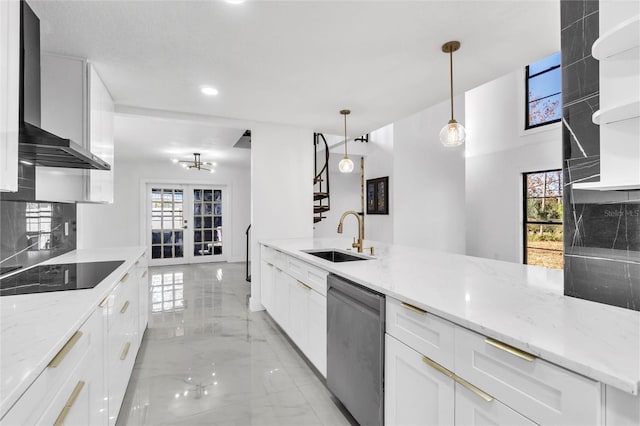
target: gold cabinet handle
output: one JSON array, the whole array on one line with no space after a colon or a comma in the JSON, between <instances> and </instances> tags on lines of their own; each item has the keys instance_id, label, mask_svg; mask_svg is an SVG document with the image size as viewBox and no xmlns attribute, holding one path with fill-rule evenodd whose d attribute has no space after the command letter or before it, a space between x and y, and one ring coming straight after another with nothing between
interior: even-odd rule
<instances>
[{"instance_id":1,"label":"gold cabinet handle","mask_svg":"<svg viewBox=\"0 0 640 426\"><path fill-rule=\"evenodd\" d=\"M141 278L144 278L147 274L147 272L149 271L145 270L142 275Z\"/></svg>"},{"instance_id":2,"label":"gold cabinet handle","mask_svg":"<svg viewBox=\"0 0 640 426\"><path fill-rule=\"evenodd\" d=\"M130 347L131 343L129 342L127 342L126 345L125 345L120 357L121 360L125 360L128 354Z\"/></svg>"},{"instance_id":3,"label":"gold cabinet handle","mask_svg":"<svg viewBox=\"0 0 640 426\"><path fill-rule=\"evenodd\" d=\"M488 394L460 377L456 375L453 375L453 379L457 382L486 401L486 402L490 402L493 401L493 397Z\"/></svg>"},{"instance_id":4,"label":"gold cabinet handle","mask_svg":"<svg viewBox=\"0 0 640 426\"><path fill-rule=\"evenodd\" d=\"M413 311L422 315L426 315L427 313L428 312L424 310L410 304L403 302L401 302L401 305L405 308L409 310Z\"/></svg>"},{"instance_id":5,"label":"gold cabinet handle","mask_svg":"<svg viewBox=\"0 0 640 426\"><path fill-rule=\"evenodd\" d=\"M59 415L54 422L54 426L59 426L63 425L66 418L69 412L73 406L78 396L82 390L85 384L85 381L79 381L73 390L70 396L66 402L62 410Z\"/></svg>"},{"instance_id":6,"label":"gold cabinet handle","mask_svg":"<svg viewBox=\"0 0 640 426\"><path fill-rule=\"evenodd\" d=\"M135 262L135 265L138 265L139 264L139 260Z\"/></svg>"},{"instance_id":7,"label":"gold cabinet handle","mask_svg":"<svg viewBox=\"0 0 640 426\"><path fill-rule=\"evenodd\" d=\"M454 373L450 371L444 367L427 357L423 355L422 360L422 361L430 366L442 374L450 378L454 378Z\"/></svg>"},{"instance_id":8,"label":"gold cabinet handle","mask_svg":"<svg viewBox=\"0 0 640 426\"><path fill-rule=\"evenodd\" d=\"M127 310L129 306L129 301L126 301L120 311L121 314L124 314Z\"/></svg>"},{"instance_id":9,"label":"gold cabinet handle","mask_svg":"<svg viewBox=\"0 0 640 426\"><path fill-rule=\"evenodd\" d=\"M531 354L496 340L490 338L486 338L485 343L509 353L530 362L534 361L537 357Z\"/></svg>"},{"instance_id":10,"label":"gold cabinet handle","mask_svg":"<svg viewBox=\"0 0 640 426\"><path fill-rule=\"evenodd\" d=\"M128 271L127 273L125 273L122 277L120 281L123 282L124 282L128 279L129 275Z\"/></svg>"},{"instance_id":11,"label":"gold cabinet handle","mask_svg":"<svg viewBox=\"0 0 640 426\"><path fill-rule=\"evenodd\" d=\"M103 308L107 305L109 300L109 296L106 297L106 298L102 300L98 306L101 308Z\"/></svg>"},{"instance_id":12,"label":"gold cabinet handle","mask_svg":"<svg viewBox=\"0 0 640 426\"><path fill-rule=\"evenodd\" d=\"M304 283L298 280L296 280L298 284L305 288L306 290L310 290L313 288Z\"/></svg>"},{"instance_id":13,"label":"gold cabinet handle","mask_svg":"<svg viewBox=\"0 0 640 426\"><path fill-rule=\"evenodd\" d=\"M48 367L56 368L64 359L84 333L80 331L76 331L72 336L50 362L48 365Z\"/></svg>"}]
</instances>

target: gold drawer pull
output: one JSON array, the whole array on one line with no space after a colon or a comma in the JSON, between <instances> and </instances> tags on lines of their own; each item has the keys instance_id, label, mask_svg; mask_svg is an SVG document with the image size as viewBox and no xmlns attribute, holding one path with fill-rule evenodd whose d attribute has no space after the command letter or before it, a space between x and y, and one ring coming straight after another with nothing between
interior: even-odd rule
<instances>
[{"instance_id":1,"label":"gold drawer pull","mask_svg":"<svg viewBox=\"0 0 640 426\"><path fill-rule=\"evenodd\" d=\"M311 290L313 288L304 283L298 280L296 280L298 284L299 284L307 290Z\"/></svg>"},{"instance_id":2,"label":"gold drawer pull","mask_svg":"<svg viewBox=\"0 0 640 426\"><path fill-rule=\"evenodd\" d=\"M138 265L139 264L139 260L135 262L135 265Z\"/></svg>"},{"instance_id":3,"label":"gold drawer pull","mask_svg":"<svg viewBox=\"0 0 640 426\"><path fill-rule=\"evenodd\" d=\"M65 404L62 410L57 418L54 423L54 426L59 426L63 425L66 418L69 412L73 406L78 396L82 390L85 384L85 381L79 381L73 390L69 398Z\"/></svg>"},{"instance_id":4,"label":"gold drawer pull","mask_svg":"<svg viewBox=\"0 0 640 426\"><path fill-rule=\"evenodd\" d=\"M472 384L461 378L459 376L453 375L453 379L457 382L486 401L487 402L491 402L494 398L488 394L475 386Z\"/></svg>"},{"instance_id":5,"label":"gold drawer pull","mask_svg":"<svg viewBox=\"0 0 640 426\"><path fill-rule=\"evenodd\" d=\"M127 273L125 273L122 277L120 281L123 282L124 282L128 279L129 275L128 271Z\"/></svg>"},{"instance_id":6,"label":"gold drawer pull","mask_svg":"<svg viewBox=\"0 0 640 426\"><path fill-rule=\"evenodd\" d=\"M141 278L144 278L147 274L147 272L149 271L145 270L142 275Z\"/></svg>"},{"instance_id":7,"label":"gold drawer pull","mask_svg":"<svg viewBox=\"0 0 640 426\"><path fill-rule=\"evenodd\" d=\"M120 311L121 314L124 314L127 310L129 305L129 301L126 301Z\"/></svg>"},{"instance_id":8,"label":"gold drawer pull","mask_svg":"<svg viewBox=\"0 0 640 426\"><path fill-rule=\"evenodd\" d=\"M423 355L422 360L422 361L430 366L442 374L450 378L454 378L454 373L450 371L444 367L427 357Z\"/></svg>"},{"instance_id":9,"label":"gold drawer pull","mask_svg":"<svg viewBox=\"0 0 640 426\"><path fill-rule=\"evenodd\" d=\"M485 343L509 353L527 361L531 362L535 360L536 356L501 342L490 338L486 338Z\"/></svg>"},{"instance_id":10,"label":"gold drawer pull","mask_svg":"<svg viewBox=\"0 0 640 426\"><path fill-rule=\"evenodd\" d=\"M62 348L49 363L48 366L54 368L58 366L64 359L74 346L83 334L81 331L76 331L73 335Z\"/></svg>"},{"instance_id":11,"label":"gold drawer pull","mask_svg":"<svg viewBox=\"0 0 640 426\"><path fill-rule=\"evenodd\" d=\"M422 315L426 315L427 313L428 312L424 310L410 304L403 302L402 301L402 306L407 309L413 311Z\"/></svg>"},{"instance_id":12,"label":"gold drawer pull","mask_svg":"<svg viewBox=\"0 0 640 426\"><path fill-rule=\"evenodd\" d=\"M103 308L107 305L109 300L109 296L106 297L106 298L102 300L98 306L101 308Z\"/></svg>"},{"instance_id":13,"label":"gold drawer pull","mask_svg":"<svg viewBox=\"0 0 640 426\"><path fill-rule=\"evenodd\" d=\"M125 360L128 354L130 347L131 343L129 342L127 342L121 354L120 358L121 360Z\"/></svg>"}]
</instances>

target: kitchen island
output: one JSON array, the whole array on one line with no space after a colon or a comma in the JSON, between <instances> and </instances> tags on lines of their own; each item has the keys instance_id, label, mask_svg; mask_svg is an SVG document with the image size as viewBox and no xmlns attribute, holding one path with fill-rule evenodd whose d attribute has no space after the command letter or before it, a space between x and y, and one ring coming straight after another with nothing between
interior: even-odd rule
<instances>
[{"instance_id":1,"label":"kitchen island","mask_svg":"<svg viewBox=\"0 0 640 426\"><path fill-rule=\"evenodd\" d=\"M92 289L6 296L0 297L0 355L0 424L38 423L52 411L54 420L69 396L62 376L72 375L81 363L87 362L89 370L99 370L91 384L83 378L74 389L81 397L90 392L91 413L87 413L90 419L107 422L113 424L122 399L133 363L147 320L147 270L143 247L127 247L123 248L75 250L47 261L42 264L77 263L121 260L122 264ZM118 366L126 377L119 378L115 373L107 374L111 351L116 353L118 359L123 354L123 366ZM124 385L109 383L114 378L124 379ZM54 405L59 400L63 401L61 407L47 407L49 402ZM56 357L60 359L59 365L53 362ZM67 363L63 358L68 355Z\"/></svg>"},{"instance_id":2,"label":"kitchen island","mask_svg":"<svg viewBox=\"0 0 640 426\"><path fill-rule=\"evenodd\" d=\"M640 312L633 311L564 296L561 271L454 254L366 241L364 246L375 245L376 254L369 260L335 263L317 257L303 251L325 249L344 249L352 245L348 239L292 239L262 241L261 262L267 278L261 276L262 289L270 282L277 291L277 279L269 276L268 265L272 265L276 276L288 273L294 280L321 290L322 283L306 282L299 272L304 264L316 270L335 274L387 296L387 339L398 337L390 332L389 301L418 309L405 322L419 324L420 313L444 321L451 327L451 353L443 357L447 374L459 373L468 381L478 368L475 364L465 370L464 362L477 363L483 355L473 346L469 356L459 353L469 339L479 338L499 344L548 368L551 374L567 373L587 388L594 406L608 398L610 402L621 398L633 419L640 419L640 404L637 396L640 383ZM612 406L595 407L593 414L601 424L615 424L619 418ZM551 408L562 393L549 384L542 392L550 399L543 403ZM262 297L267 300L267 311L276 311L276 317L284 318L277 305L282 293L269 302L269 288ZM542 390L546 380L527 375L513 380L536 381ZM574 406L576 413L591 409L587 398ZM501 392L498 385L488 383L497 393ZM527 393L518 389L510 389L511 393ZM532 363L521 367L536 370ZM288 323L296 323L296 318L289 318ZM388 370L385 381L388 385L390 374Z\"/></svg>"}]
</instances>

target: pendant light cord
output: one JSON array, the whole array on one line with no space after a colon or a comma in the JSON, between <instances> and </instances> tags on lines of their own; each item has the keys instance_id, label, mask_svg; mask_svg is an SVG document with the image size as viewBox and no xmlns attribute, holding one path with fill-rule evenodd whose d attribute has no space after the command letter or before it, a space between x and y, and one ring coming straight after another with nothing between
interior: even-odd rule
<instances>
[{"instance_id":1,"label":"pendant light cord","mask_svg":"<svg viewBox=\"0 0 640 426\"><path fill-rule=\"evenodd\" d=\"M347 121L346 114L344 114L344 129L345 139L344 143L345 147L345 158L348 158L347 153Z\"/></svg>"},{"instance_id":2,"label":"pendant light cord","mask_svg":"<svg viewBox=\"0 0 640 426\"><path fill-rule=\"evenodd\" d=\"M453 122L454 118L454 114L453 95L453 62L452 58L453 54L453 50L451 49L449 53L450 55L450 93L451 113L451 119Z\"/></svg>"}]
</instances>

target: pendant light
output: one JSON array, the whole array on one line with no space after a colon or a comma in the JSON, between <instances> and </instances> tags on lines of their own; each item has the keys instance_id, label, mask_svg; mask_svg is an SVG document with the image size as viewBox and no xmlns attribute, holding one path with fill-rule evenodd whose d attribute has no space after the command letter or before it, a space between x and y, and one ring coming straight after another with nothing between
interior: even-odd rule
<instances>
[{"instance_id":1,"label":"pendant light","mask_svg":"<svg viewBox=\"0 0 640 426\"><path fill-rule=\"evenodd\" d=\"M457 51L460 47L460 41L449 41L442 46L442 51L449 54L450 58L450 91L451 113L451 118L447 124L441 129L439 136L441 143L446 147L453 147L461 145L465 142L466 135L466 131L464 127L454 119L453 96L453 52Z\"/></svg>"},{"instance_id":2,"label":"pendant light","mask_svg":"<svg viewBox=\"0 0 640 426\"><path fill-rule=\"evenodd\" d=\"M200 153L193 153L195 159L191 160L181 160L175 159L171 160L175 163L179 163L186 169L192 169L200 171L208 171L211 173L215 173L214 169L203 166L215 166L217 163L207 162L202 162Z\"/></svg>"},{"instance_id":3,"label":"pendant light","mask_svg":"<svg viewBox=\"0 0 640 426\"><path fill-rule=\"evenodd\" d=\"M351 173L354 168L354 164L351 159L348 158L347 151L347 115L349 115L351 111L347 109L339 111L344 117L344 125L345 133L344 137L345 155L343 159L339 163L338 168L341 173Z\"/></svg>"}]
</instances>

